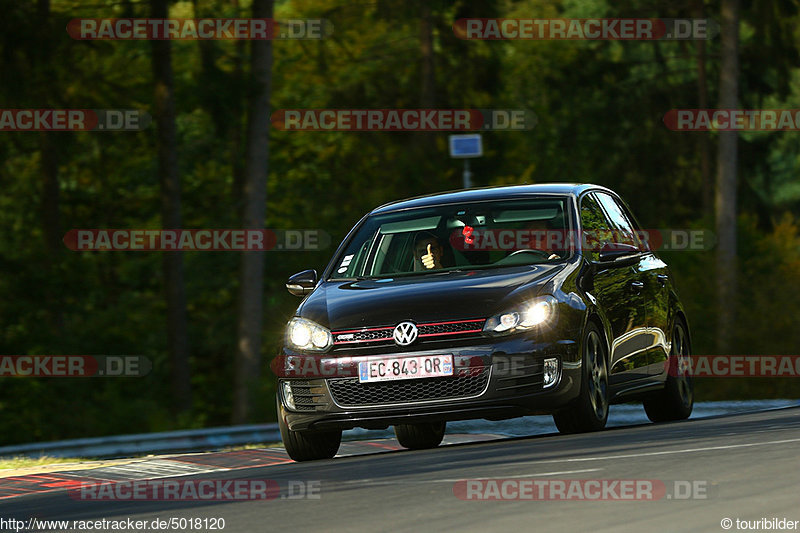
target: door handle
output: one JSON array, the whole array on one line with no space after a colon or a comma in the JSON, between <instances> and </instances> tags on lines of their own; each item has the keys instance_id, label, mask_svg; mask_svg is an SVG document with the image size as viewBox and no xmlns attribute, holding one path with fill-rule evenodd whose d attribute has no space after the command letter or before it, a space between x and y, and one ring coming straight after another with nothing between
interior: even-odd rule
<instances>
[{"instance_id":1,"label":"door handle","mask_svg":"<svg viewBox=\"0 0 800 533\"><path fill-rule=\"evenodd\" d=\"M656 275L659 282L662 286L666 284L669 278L667 275L663 274Z\"/></svg>"},{"instance_id":2,"label":"door handle","mask_svg":"<svg viewBox=\"0 0 800 533\"><path fill-rule=\"evenodd\" d=\"M636 293L639 293L644 287L644 283L640 281L633 281L635 282L631 282L630 286L632 290Z\"/></svg>"}]
</instances>

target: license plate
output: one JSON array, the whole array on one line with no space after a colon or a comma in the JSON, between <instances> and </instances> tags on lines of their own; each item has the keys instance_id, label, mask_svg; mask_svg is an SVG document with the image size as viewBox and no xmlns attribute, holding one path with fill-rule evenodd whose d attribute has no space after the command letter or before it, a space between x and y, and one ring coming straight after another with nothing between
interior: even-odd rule
<instances>
[{"instance_id":1,"label":"license plate","mask_svg":"<svg viewBox=\"0 0 800 533\"><path fill-rule=\"evenodd\" d=\"M453 376L453 355L426 355L421 356L373 359L359 362L359 381L362 383L424 378L449 376Z\"/></svg>"}]
</instances>

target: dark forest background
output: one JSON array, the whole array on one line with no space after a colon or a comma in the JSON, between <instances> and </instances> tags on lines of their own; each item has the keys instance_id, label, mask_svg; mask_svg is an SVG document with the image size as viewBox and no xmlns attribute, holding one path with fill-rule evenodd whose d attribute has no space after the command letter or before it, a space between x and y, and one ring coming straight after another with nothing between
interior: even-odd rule
<instances>
[{"instance_id":1,"label":"dark forest background","mask_svg":"<svg viewBox=\"0 0 800 533\"><path fill-rule=\"evenodd\" d=\"M461 187L461 165L447 156L447 133L288 132L269 129L269 111L284 108L527 108L537 114L538 124L530 131L484 133L484 157L472 161L474 186L564 181L595 182L612 188L628 201L644 227L721 230L722 248L666 253L688 313L696 353L794 354L800 344L800 219L800 132L732 133L737 162L726 160L731 144L722 145L720 133L681 133L668 130L661 119L669 109L716 107L723 101L742 108L800 108L800 14L797 1L471 0L276 1L256 0L131 1L125 0L0 0L0 103L3 108L138 108L152 115L155 123L142 132L0 133L0 354L142 354L153 361L153 372L141 379L0 379L0 444L274 420L274 378L267 367L282 341L283 327L299 301L283 288L288 275L306 268L322 269L333 251L251 253L72 252L61 242L72 228L318 228L332 235L334 245L367 210L390 200ZM76 41L65 32L68 20L81 17L230 17L271 16L278 18L325 18L334 25L328 39L263 42L225 41ZM466 17L576 18L605 17L712 18L722 25L722 35L703 41L464 41L453 35L452 21ZM797 397L798 387L793 380L702 380L698 399ZM736 224L719 224L732 214Z\"/></svg>"}]
</instances>

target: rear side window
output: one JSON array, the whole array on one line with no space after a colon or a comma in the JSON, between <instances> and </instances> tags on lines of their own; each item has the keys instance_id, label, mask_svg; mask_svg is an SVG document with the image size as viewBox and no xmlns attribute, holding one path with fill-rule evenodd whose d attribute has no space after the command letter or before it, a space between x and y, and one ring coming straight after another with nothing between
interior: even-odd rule
<instances>
[{"instance_id":1,"label":"rear side window","mask_svg":"<svg viewBox=\"0 0 800 533\"><path fill-rule=\"evenodd\" d=\"M580 212L582 233L581 237L584 256L591 261L599 261L599 252L604 244L612 242L611 237L611 225L600 205L592 194L587 194L582 198L580 206Z\"/></svg>"},{"instance_id":2,"label":"rear side window","mask_svg":"<svg viewBox=\"0 0 800 533\"><path fill-rule=\"evenodd\" d=\"M634 225L626 213L624 207L613 197L605 193L595 193L596 198L602 206L610 221L615 232L614 240L618 243L627 244L640 247L640 245Z\"/></svg>"}]
</instances>

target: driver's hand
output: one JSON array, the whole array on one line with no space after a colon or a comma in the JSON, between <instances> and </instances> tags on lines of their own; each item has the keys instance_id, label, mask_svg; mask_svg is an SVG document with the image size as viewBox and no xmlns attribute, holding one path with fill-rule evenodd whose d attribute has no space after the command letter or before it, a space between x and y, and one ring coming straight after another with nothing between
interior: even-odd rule
<instances>
[{"instance_id":1,"label":"driver's hand","mask_svg":"<svg viewBox=\"0 0 800 533\"><path fill-rule=\"evenodd\" d=\"M431 252L431 244L427 244L427 253L420 258L425 268L430 269L434 269L434 258Z\"/></svg>"}]
</instances>

